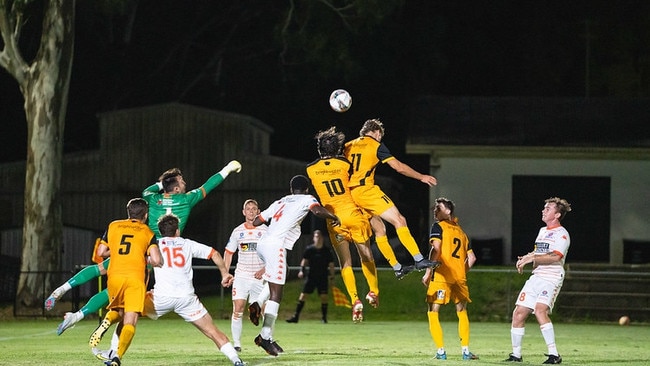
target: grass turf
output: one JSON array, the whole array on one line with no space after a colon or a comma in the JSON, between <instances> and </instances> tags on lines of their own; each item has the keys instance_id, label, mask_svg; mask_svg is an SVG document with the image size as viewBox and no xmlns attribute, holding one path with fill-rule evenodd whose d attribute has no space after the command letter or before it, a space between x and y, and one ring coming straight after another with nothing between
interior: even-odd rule
<instances>
[{"instance_id":1,"label":"grass turf","mask_svg":"<svg viewBox=\"0 0 650 366\"><path fill-rule=\"evenodd\" d=\"M254 345L253 340L260 329L246 321L244 326L241 357L249 365L434 365L464 365L469 361L461 361L455 322L443 322L448 360L442 361L433 359L435 348L429 334L426 319L415 321L367 321L361 324L338 320L323 324L316 320L305 320L293 325L279 320L275 332L277 341L284 347L285 353L276 358L267 356L262 349ZM56 320L27 320L5 321L0 328L0 365L89 365L101 363L93 357L87 345L88 337L97 324L96 320L84 320L60 336L55 334ZM558 347L566 365L646 365L650 363L650 352L647 347L647 341L650 337L650 327L641 325L623 326L611 324L555 324ZM123 365L203 365L207 364L226 365L230 363L211 342L190 325L175 317L153 321L145 318L139 322L134 340L123 361ZM480 364L501 364L510 351L509 323L473 322L472 327L471 350L480 356L480 360L470 362ZM546 349L537 325L529 322L524 340L524 365L540 364L546 359L543 355ZM218 327L229 334L229 320L215 320ZM107 347L111 337L108 332L101 346Z\"/></svg>"},{"instance_id":2,"label":"grass turf","mask_svg":"<svg viewBox=\"0 0 650 366\"><path fill-rule=\"evenodd\" d=\"M274 337L287 352L276 359L267 355L252 342L260 328L244 320L241 358L249 365L432 365L501 364L511 350L509 317L516 294L528 275L470 272L469 284L473 303L468 306L471 325L471 350L481 358L476 361L461 361L457 330L457 321L453 305L444 306L441 312L448 356L446 361L434 360L435 347L429 335L423 286L419 283L421 274L414 273L402 281L396 281L391 271L380 271L380 306L378 310L367 306L364 311L365 322L353 325L349 308L334 307L330 299L328 324L320 324L320 304L316 294L310 295L298 325L284 322L293 313L302 281L290 281L286 286ZM88 338L98 323L97 317L84 320L60 336L56 336L56 326L60 322L59 313L69 310L70 304L63 301L50 313L50 319L35 319L3 317L0 323L0 365L89 365L101 363L93 357L87 345ZM615 321L593 324L563 317L561 313L553 315L557 344L566 365L649 365L650 356L646 341L650 338L650 326L633 321L631 326L619 326ZM171 313L157 321L142 319L138 324L135 339L124 359L124 365L226 365L231 364L206 337ZM528 320L523 348L524 365L542 364L546 348L535 319L532 315ZM227 292L224 296L201 296L219 328L230 337L230 299ZM359 293L363 299L367 290L362 274L356 271ZM107 348L112 330L108 332L100 348ZM337 286L343 290L342 281L337 277Z\"/></svg>"}]
</instances>

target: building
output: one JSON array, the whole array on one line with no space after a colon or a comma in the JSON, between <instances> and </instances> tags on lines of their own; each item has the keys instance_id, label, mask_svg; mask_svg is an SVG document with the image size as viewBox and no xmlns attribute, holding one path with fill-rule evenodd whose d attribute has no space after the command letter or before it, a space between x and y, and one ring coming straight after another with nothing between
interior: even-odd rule
<instances>
[{"instance_id":1,"label":"building","mask_svg":"<svg viewBox=\"0 0 650 366\"><path fill-rule=\"evenodd\" d=\"M306 162L271 156L269 152L272 128L257 119L248 116L174 103L103 113L98 116L100 127L100 145L98 150L69 154L64 157L62 180L64 235L62 269L68 271L73 270L75 265L89 263L95 238L102 234L110 221L126 217L126 204L129 199L140 196L143 189L157 181L161 173L172 167L181 168L189 190L198 187L230 161L236 159L242 163L242 172L230 176L194 208L183 235L212 246L222 251L233 228L243 221L242 204L248 198L256 198L263 209L275 199L289 193L289 179L296 174L304 174ZM1 164L0 173L3 189L0 193L0 255L20 258L22 251L22 233L25 162ZM299 249L295 256L301 256Z\"/></svg>"},{"instance_id":2,"label":"building","mask_svg":"<svg viewBox=\"0 0 650 366\"><path fill-rule=\"evenodd\" d=\"M509 263L531 250L537 230L543 225L540 216L544 199L553 196L565 197L572 204L573 210L563 222L571 234L570 262L606 263L611 264L631 263L635 264L650 263L650 129L650 99L552 98L503 97L420 97L409 110L410 127L405 151L410 154L423 154L429 157L430 173L438 178L438 186L430 191L430 203L438 196L445 196L455 201L461 224L473 239L478 257L488 256L496 263Z\"/></svg>"}]
</instances>

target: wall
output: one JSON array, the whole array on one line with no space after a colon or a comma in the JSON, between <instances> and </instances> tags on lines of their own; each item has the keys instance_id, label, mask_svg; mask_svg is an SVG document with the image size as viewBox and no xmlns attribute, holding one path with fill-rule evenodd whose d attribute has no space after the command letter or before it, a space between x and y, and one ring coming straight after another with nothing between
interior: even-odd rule
<instances>
[{"instance_id":1,"label":"wall","mask_svg":"<svg viewBox=\"0 0 650 366\"><path fill-rule=\"evenodd\" d=\"M438 196L447 196L457 204L457 213L465 230L473 238L504 238L504 263L510 263L509 257L512 245L511 236L512 215L511 217L512 175L611 176L611 195L610 264L620 264L623 260L623 239L650 240L650 226L647 221L650 216L650 205L647 200L650 196L650 159L597 159L598 154L574 154L576 158L558 157L551 154L549 158L540 158L541 154L528 158L517 158L517 154L502 157L489 157L497 150L486 150L483 154L475 152L468 154L460 149L454 153L450 151L433 153L431 173L438 178L439 185L430 191L430 203ZM531 228L531 246L533 240L538 228ZM520 149L522 156L526 156L525 149ZM549 191L549 196L553 195L552 187ZM598 235L597 227L592 235ZM544 202L540 202L540 212ZM578 214L576 210L570 214ZM540 221L540 228L544 224Z\"/></svg>"}]
</instances>

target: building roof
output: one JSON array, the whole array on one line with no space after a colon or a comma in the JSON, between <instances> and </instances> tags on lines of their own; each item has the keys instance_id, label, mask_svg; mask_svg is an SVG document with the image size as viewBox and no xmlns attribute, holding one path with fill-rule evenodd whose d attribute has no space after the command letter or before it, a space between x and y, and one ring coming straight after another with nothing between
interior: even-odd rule
<instances>
[{"instance_id":1,"label":"building roof","mask_svg":"<svg viewBox=\"0 0 650 366\"><path fill-rule=\"evenodd\" d=\"M543 146L618 148L650 148L650 98L625 99L605 98L554 98L532 97L465 97L423 96L414 102L409 109L410 125L406 145Z\"/></svg>"}]
</instances>

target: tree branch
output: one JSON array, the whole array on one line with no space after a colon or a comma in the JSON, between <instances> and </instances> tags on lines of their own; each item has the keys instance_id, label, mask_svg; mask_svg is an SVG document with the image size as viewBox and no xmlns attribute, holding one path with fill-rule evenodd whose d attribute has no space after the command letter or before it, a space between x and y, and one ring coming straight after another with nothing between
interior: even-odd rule
<instances>
[{"instance_id":1,"label":"tree branch","mask_svg":"<svg viewBox=\"0 0 650 366\"><path fill-rule=\"evenodd\" d=\"M18 43L22 28L23 8L18 6L17 2L13 2L11 6L11 10L7 9L9 5L7 0L0 0L0 31L4 45L0 55L0 65L4 68L22 85L25 79L28 66L21 55Z\"/></svg>"}]
</instances>

